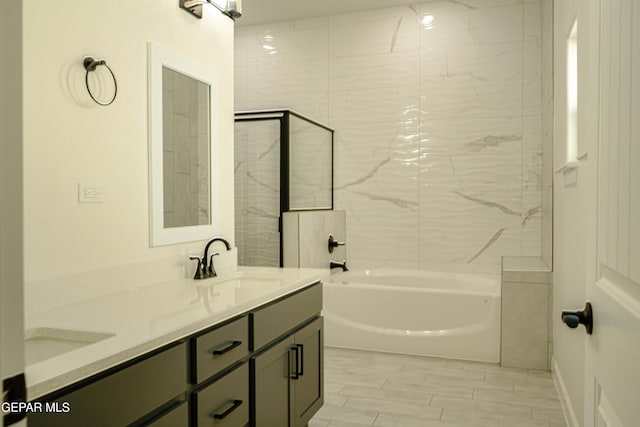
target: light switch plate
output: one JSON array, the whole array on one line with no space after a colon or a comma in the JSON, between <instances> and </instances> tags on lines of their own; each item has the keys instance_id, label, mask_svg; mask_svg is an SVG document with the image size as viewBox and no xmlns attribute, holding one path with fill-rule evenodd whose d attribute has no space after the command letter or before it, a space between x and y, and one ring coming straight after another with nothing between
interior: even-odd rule
<instances>
[{"instance_id":1,"label":"light switch plate","mask_svg":"<svg viewBox=\"0 0 640 427\"><path fill-rule=\"evenodd\" d=\"M78 203L103 203L103 191L102 186L93 184L78 184Z\"/></svg>"}]
</instances>

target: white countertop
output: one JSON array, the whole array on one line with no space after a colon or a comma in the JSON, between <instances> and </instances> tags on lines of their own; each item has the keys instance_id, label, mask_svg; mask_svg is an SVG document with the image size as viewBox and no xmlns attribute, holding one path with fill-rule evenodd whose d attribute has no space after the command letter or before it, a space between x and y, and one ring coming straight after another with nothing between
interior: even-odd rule
<instances>
[{"instance_id":1,"label":"white countertop","mask_svg":"<svg viewBox=\"0 0 640 427\"><path fill-rule=\"evenodd\" d=\"M174 280L129 290L27 316L25 322L27 331L37 328L51 328L112 334L109 338L27 366L25 370L28 398L32 400L109 368L238 315L328 277L329 271L324 269L271 268L265 267L239 267L229 272L220 273L219 277L197 281L190 279Z\"/></svg>"}]
</instances>

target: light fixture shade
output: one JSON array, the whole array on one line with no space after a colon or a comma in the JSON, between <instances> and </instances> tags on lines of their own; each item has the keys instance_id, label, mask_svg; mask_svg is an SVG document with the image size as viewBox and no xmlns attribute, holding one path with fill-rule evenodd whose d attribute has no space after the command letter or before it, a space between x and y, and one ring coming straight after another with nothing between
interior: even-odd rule
<instances>
[{"instance_id":1,"label":"light fixture shade","mask_svg":"<svg viewBox=\"0 0 640 427\"><path fill-rule=\"evenodd\" d=\"M226 0L226 4L225 9L227 14L228 13L231 17L235 18L240 17L242 13L242 9L241 0Z\"/></svg>"},{"instance_id":2,"label":"light fixture shade","mask_svg":"<svg viewBox=\"0 0 640 427\"><path fill-rule=\"evenodd\" d=\"M224 14L234 19L239 18L242 13L241 0L180 0L180 7L198 18L202 18L202 5L207 2L215 7Z\"/></svg>"}]
</instances>

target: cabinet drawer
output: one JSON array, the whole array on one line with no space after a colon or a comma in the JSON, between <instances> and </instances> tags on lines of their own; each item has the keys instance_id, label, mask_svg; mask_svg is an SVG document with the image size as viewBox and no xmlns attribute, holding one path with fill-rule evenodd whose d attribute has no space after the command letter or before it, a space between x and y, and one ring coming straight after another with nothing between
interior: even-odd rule
<instances>
[{"instance_id":1,"label":"cabinet drawer","mask_svg":"<svg viewBox=\"0 0 640 427\"><path fill-rule=\"evenodd\" d=\"M147 427L189 427L188 410L188 404L185 402L172 409L168 412L148 424L144 425Z\"/></svg>"},{"instance_id":2,"label":"cabinet drawer","mask_svg":"<svg viewBox=\"0 0 640 427\"><path fill-rule=\"evenodd\" d=\"M247 425L249 421L249 368L247 362L205 388L193 393L193 403L197 426L234 427L241 427Z\"/></svg>"},{"instance_id":3,"label":"cabinet drawer","mask_svg":"<svg viewBox=\"0 0 640 427\"><path fill-rule=\"evenodd\" d=\"M66 426L103 426L128 425L174 399L186 390L187 378L186 360L187 356L186 343L182 343L134 364L54 400L62 407L62 402L68 402L70 410L68 413L34 413L29 416L29 426L44 426L49 427Z\"/></svg>"},{"instance_id":4,"label":"cabinet drawer","mask_svg":"<svg viewBox=\"0 0 640 427\"><path fill-rule=\"evenodd\" d=\"M191 379L192 383L199 383L217 373L230 366L247 355L248 355L248 347L249 327L247 315L232 322L195 338L193 347L194 357L195 363L192 369Z\"/></svg>"},{"instance_id":5,"label":"cabinet drawer","mask_svg":"<svg viewBox=\"0 0 640 427\"><path fill-rule=\"evenodd\" d=\"M322 309L322 287L321 283L317 283L309 287L298 293L283 299L268 306L251 313L251 318L253 334L251 350L257 350L307 320L319 314Z\"/></svg>"}]
</instances>

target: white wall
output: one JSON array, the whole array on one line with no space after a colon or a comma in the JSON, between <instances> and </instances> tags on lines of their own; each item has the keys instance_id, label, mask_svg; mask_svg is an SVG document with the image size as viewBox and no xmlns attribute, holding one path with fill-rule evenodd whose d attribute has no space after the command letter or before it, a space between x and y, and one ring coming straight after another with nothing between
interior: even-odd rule
<instances>
[{"instance_id":1,"label":"white wall","mask_svg":"<svg viewBox=\"0 0 640 427\"><path fill-rule=\"evenodd\" d=\"M236 110L288 107L335 127L335 209L347 210L348 258L351 268L397 268L482 271L499 273L501 255L541 256L542 147L541 68L541 3L516 1L480 2L472 9L459 2L438 2L237 28L236 35Z\"/></svg>"},{"instance_id":2,"label":"white wall","mask_svg":"<svg viewBox=\"0 0 640 427\"><path fill-rule=\"evenodd\" d=\"M24 2L24 49L25 273L28 311L41 309L43 305L59 303L63 288L73 288L72 297L84 297L126 286L133 286L181 275L186 278L193 266L184 260L188 254L202 251L203 242L149 248L149 208L147 90L147 40L177 52L215 70L220 79L222 207L220 234L233 238L233 22L212 7L205 7L205 17L199 21L179 8L175 0L157 0L115 1L87 0L79 2ZM117 76L119 88L118 97L112 106L101 107L91 101L84 86L84 70L80 60L85 53L105 57ZM99 184L104 188L104 202L100 204L78 204L77 183ZM235 252L220 256L220 264L235 264Z\"/></svg>"}]
</instances>

